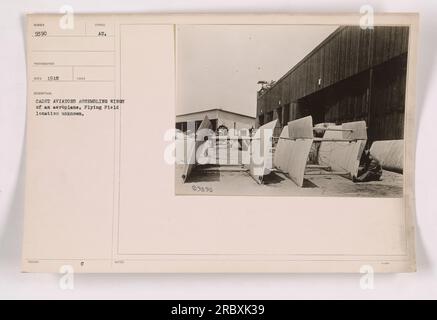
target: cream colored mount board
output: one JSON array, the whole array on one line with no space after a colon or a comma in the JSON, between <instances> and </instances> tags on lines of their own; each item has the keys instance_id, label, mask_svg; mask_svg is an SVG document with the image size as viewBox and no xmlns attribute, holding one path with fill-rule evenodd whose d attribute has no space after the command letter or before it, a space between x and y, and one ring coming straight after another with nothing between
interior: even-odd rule
<instances>
[{"instance_id":1,"label":"cream colored mount board","mask_svg":"<svg viewBox=\"0 0 437 320\"><path fill-rule=\"evenodd\" d=\"M25 187L25 213L22 264L22 272L64 272L70 270L78 273L205 272L359 272L365 270L377 272L412 272L416 269L414 243L414 170L415 76L418 17L414 14L376 14L375 25L409 26L407 85L405 107L403 174L403 197L361 197L323 196L273 196L275 190L284 185L290 193L309 190L301 186L309 144L317 142L325 152L338 152L338 161L328 164L355 173L362 137L343 136L343 131L326 131L325 138L335 133L336 138L356 140L350 150L331 143L314 138L309 118L286 124L277 146L277 153L272 164L267 161L248 163L249 170L242 173L222 173L209 176L213 185L230 176L238 176L242 184L229 184L229 190L250 189L260 195L219 196L196 180L184 183L170 160L173 148L182 148L168 132L174 132L179 88L177 67L189 62L189 56L180 51L181 46L195 44L179 36L182 29L214 28L231 30L233 37L242 29L252 31L254 41L266 31L292 29L297 39L307 38L307 32L329 26L358 26L361 20L359 14L323 15L264 14L124 14L74 15L74 26L67 24L64 16L55 14L32 14L27 17L27 121ZM260 150L262 158L271 154L271 133L258 128L251 146ZM175 195L175 184L180 182L197 194ZM276 176L278 170L287 173L293 181L281 177L267 181L267 177ZM285 155L300 147L299 158L287 160ZM266 55L259 58L262 64L267 61L286 58ZM264 128L275 129L276 121L272 116ZM226 92L213 88L222 95L239 92L239 87ZM258 180L267 182L260 185L249 177L248 171ZM199 146L193 143L190 158ZM184 168L187 178L192 167ZM202 126L210 127L206 117ZM211 73L207 81L215 81ZM260 78L249 83L253 87ZM178 137L185 138L184 134L177 132ZM265 81L276 77L267 75Z\"/></svg>"}]
</instances>

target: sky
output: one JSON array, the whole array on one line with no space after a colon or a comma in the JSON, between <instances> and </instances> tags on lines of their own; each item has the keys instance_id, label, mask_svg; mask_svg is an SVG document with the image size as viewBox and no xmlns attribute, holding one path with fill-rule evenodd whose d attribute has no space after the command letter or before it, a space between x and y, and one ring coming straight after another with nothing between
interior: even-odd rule
<instances>
[{"instance_id":1,"label":"sky","mask_svg":"<svg viewBox=\"0 0 437 320\"><path fill-rule=\"evenodd\" d=\"M216 108L227 110L256 117L256 96L260 86L256 83L260 80L277 80L295 65L337 28L336 26L245 25L179 25L177 29L177 98L176 115Z\"/></svg>"}]
</instances>

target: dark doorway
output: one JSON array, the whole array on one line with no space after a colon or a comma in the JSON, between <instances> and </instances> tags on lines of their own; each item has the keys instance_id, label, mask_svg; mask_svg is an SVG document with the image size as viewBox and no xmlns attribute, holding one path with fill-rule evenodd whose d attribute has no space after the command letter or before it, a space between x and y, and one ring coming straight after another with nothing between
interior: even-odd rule
<instances>
[{"instance_id":1,"label":"dark doorway","mask_svg":"<svg viewBox=\"0 0 437 320\"><path fill-rule=\"evenodd\" d=\"M289 103L287 104L283 107L283 121L282 126L286 126L290 120L290 105Z\"/></svg>"},{"instance_id":2,"label":"dark doorway","mask_svg":"<svg viewBox=\"0 0 437 320\"><path fill-rule=\"evenodd\" d=\"M214 119L210 120L212 128L212 132L213 131L215 132L217 128L217 119Z\"/></svg>"},{"instance_id":3,"label":"dark doorway","mask_svg":"<svg viewBox=\"0 0 437 320\"><path fill-rule=\"evenodd\" d=\"M258 116L258 120L259 126L265 125L264 124L264 115L262 114Z\"/></svg>"}]
</instances>

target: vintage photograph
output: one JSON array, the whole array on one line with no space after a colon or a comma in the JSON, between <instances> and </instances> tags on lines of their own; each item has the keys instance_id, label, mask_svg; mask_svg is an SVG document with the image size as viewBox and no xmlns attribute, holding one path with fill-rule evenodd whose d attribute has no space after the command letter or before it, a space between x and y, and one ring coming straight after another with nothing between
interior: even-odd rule
<instances>
[{"instance_id":1,"label":"vintage photograph","mask_svg":"<svg viewBox=\"0 0 437 320\"><path fill-rule=\"evenodd\" d=\"M177 95L175 127L176 159L175 192L181 195L327 196L372 197L403 197L404 120L409 30L406 26L375 26L371 28L356 26L302 25L178 25L176 29Z\"/></svg>"},{"instance_id":2,"label":"vintage photograph","mask_svg":"<svg viewBox=\"0 0 437 320\"><path fill-rule=\"evenodd\" d=\"M416 272L414 168L415 154L416 65L418 30L418 14L376 14L353 14L141 14L75 14L75 29L65 31L59 24L60 15L32 14L26 17L26 138L23 151L23 199L22 254L17 254L23 272L58 272L66 265L81 273L345 273Z\"/></svg>"}]
</instances>

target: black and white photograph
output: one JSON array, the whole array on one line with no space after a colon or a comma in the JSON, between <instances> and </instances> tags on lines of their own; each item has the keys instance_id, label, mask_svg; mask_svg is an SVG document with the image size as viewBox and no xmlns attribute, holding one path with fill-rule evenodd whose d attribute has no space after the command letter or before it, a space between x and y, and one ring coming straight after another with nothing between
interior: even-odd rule
<instances>
[{"instance_id":1,"label":"black and white photograph","mask_svg":"<svg viewBox=\"0 0 437 320\"><path fill-rule=\"evenodd\" d=\"M175 195L327 196L350 197L381 197L398 198L403 196L404 131L409 31L409 26L307 25L176 25L176 95L175 144L176 156Z\"/></svg>"}]
</instances>

